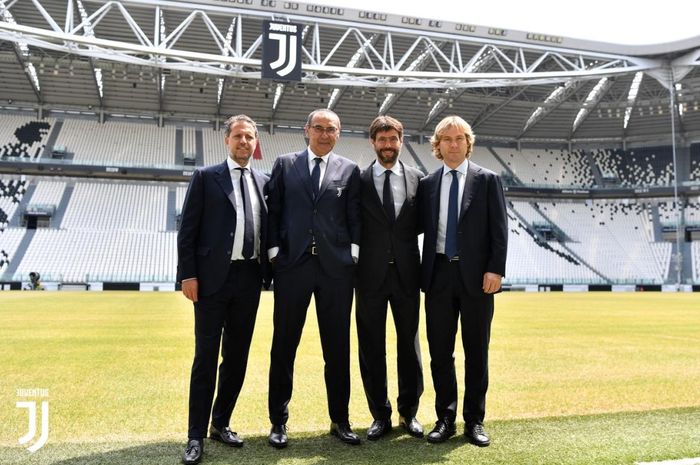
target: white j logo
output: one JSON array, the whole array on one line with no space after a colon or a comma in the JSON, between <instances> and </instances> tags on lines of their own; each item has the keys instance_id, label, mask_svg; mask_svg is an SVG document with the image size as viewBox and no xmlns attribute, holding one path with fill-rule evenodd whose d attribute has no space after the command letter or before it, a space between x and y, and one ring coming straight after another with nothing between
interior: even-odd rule
<instances>
[{"instance_id":1,"label":"white j logo","mask_svg":"<svg viewBox=\"0 0 700 465\"><path fill-rule=\"evenodd\" d=\"M20 445L24 445L33 439L36 435L36 420L37 414L36 401L16 401L16 408L24 408L28 409L29 421L29 427L28 432L24 436L20 437L18 441ZM42 409L41 434L37 442L27 448L32 454L45 445L48 439L49 429L49 416L48 401L42 401L41 404Z\"/></svg>"},{"instance_id":2,"label":"white j logo","mask_svg":"<svg viewBox=\"0 0 700 465\"><path fill-rule=\"evenodd\" d=\"M269 38L278 42L278 58L274 61L270 63L270 68L275 71L280 76L286 76L295 69L297 58L296 54L297 48L297 36L277 33L270 33Z\"/></svg>"}]
</instances>

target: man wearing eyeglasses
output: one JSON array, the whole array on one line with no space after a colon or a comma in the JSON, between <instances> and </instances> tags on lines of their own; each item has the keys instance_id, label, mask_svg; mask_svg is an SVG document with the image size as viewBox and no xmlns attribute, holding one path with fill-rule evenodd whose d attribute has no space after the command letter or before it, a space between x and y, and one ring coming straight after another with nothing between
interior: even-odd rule
<instances>
[{"instance_id":1,"label":"man wearing eyeglasses","mask_svg":"<svg viewBox=\"0 0 700 465\"><path fill-rule=\"evenodd\" d=\"M350 427L348 413L350 390L350 318L353 295L353 270L358 257L361 228L360 217L360 178L357 164L333 152L341 127L339 117L331 110L321 109L310 112L304 130L310 144L304 151L278 156L266 189L268 194L268 252L274 271L274 328L269 379L269 414L272 427L268 441L273 447L282 448L288 445L287 427L288 407L292 394L294 360L302 332L310 299L314 297L325 366L324 372L332 434L346 444L359 444L360 440Z\"/></svg>"}]
</instances>

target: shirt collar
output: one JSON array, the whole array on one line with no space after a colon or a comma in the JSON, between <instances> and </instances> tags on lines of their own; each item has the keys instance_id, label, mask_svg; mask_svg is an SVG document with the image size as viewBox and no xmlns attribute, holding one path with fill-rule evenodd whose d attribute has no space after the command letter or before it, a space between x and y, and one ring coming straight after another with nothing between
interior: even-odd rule
<instances>
[{"instance_id":1,"label":"shirt collar","mask_svg":"<svg viewBox=\"0 0 700 465\"><path fill-rule=\"evenodd\" d=\"M468 166L469 160L465 159L456 169L459 173L465 176L466 176L468 170ZM452 169L452 168L448 167L443 161L443 176L449 174Z\"/></svg>"},{"instance_id":2,"label":"shirt collar","mask_svg":"<svg viewBox=\"0 0 700 465\"><path fill-rule=\"evenodd\" d=\"M310 166L312 164L314 159L319 157L322 161L322 163L328 163L333 153L332 151L322 157L317 156L311 149L310 147L307 147L309 162Z\"/></svg>"},{"instance_id":3,"label":"shirt collar","mask_svg":"<svg viewBox=\"0 0 700 465\"><path fill-rule=\"evenodd\" d=\"M373 173L375 177L383 176L387 169L377 161L375 161L372 167ZM403 175L403 170L400 162L398 160L394 165L389 171L391 171L393 175L400 177Z\"/></svg>"},{"instance_id":4,"label":"shirt collar","mask_svg":"<svg viewBox=\"0 0 700 465\"><path fill-rule=\"evenodd\" d=\"M235 162L229 157L226 158L226 159L229 172L230 172L237 168L245 168L250 169L250 158L246 166L242 167Z\"/></svg>"}]
</instances>

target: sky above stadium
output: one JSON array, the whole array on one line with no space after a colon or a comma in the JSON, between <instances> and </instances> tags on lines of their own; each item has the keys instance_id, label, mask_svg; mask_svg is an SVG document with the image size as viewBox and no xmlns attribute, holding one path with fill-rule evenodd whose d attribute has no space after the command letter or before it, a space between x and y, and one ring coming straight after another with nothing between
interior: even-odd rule
<instances>
[{"instance_id":1,"label":"sky above stadium","mask_svg":"<svg viewBox=\"0 0 700 465\"><path fill-rule=\"evenodd\" d=\"M689 38L699 35L697 19L700 15L700 9L694 1L687 2L671 1L650 3L621 0L588 0L578 1L556 0L506 0L484 1L441 0L299 0L303 2L436 19L448 20L476 25L519 30L628 45L644 45L665 43Z\"/></svg>"}]
</instances>

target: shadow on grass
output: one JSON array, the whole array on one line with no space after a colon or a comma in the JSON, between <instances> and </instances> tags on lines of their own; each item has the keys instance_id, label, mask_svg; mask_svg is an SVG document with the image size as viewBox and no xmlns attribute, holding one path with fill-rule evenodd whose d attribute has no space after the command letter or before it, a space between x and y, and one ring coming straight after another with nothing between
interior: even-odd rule
<instances>
[{"instance_id":1,"label":"shadow on grass","mask_svg":"<svg viewBox=\"0 0 700 465\"><path fill-rule=\"evenodd\" d=\"M378 441L364 441L365 430L357 430L363 437L363 445L353 446L344 444L325 432L307 432L296 434L290 431L290 442L288 448L277 450L268 444L266 435L246 437L244 448L234 448L206 439L202 464L220 465L227 464L294 464L315 465L334 464L420 464L443 463L448 462L447 454L460 447L476 448L466 443L461 434L442 444L429 444L423 439L413 438L396 429ZM56 446L42 450L30 457L22 450L25 460L12 461L13 464L93 465L102 464L141 465L180 464L185 442L170 442L147 443L119 448L119 444L74 444L61 448Z\"/></svg>"},{"instance_id":2,"label":"shadow on grass","mask_svg":"<svg viewBox=\"0 0 700 465\"><path fill-rule=\"evenodd\" d=\"M403 465L426 464L497 465L541 464L552 465L630 465L641 462L700 456L700 407L681 408L607 414L494 421L486 424L494 442L491 447L482 449L469 445L460 433L442 444L430 444L423 440L412 438L397 428L387 436L374 442L364 440L361 446L351 446L341 443L325 431L301 432L290 431L290 446L278 451L267 444L267 435L245 436L245 447L239 449L206 440L203 465L243 464L302 465L361 465L370 464ZM128 443L121 441L103 442L93 443L50 443L35 454L13 447L0 450L0 465L100 465L104 464L133 465L175 465L180 463L185 441L136 442ZM461 423L456 427L461 434L463 427ZM364 437L366 429L357 432Z\"/></svg>"}]
</instances>

